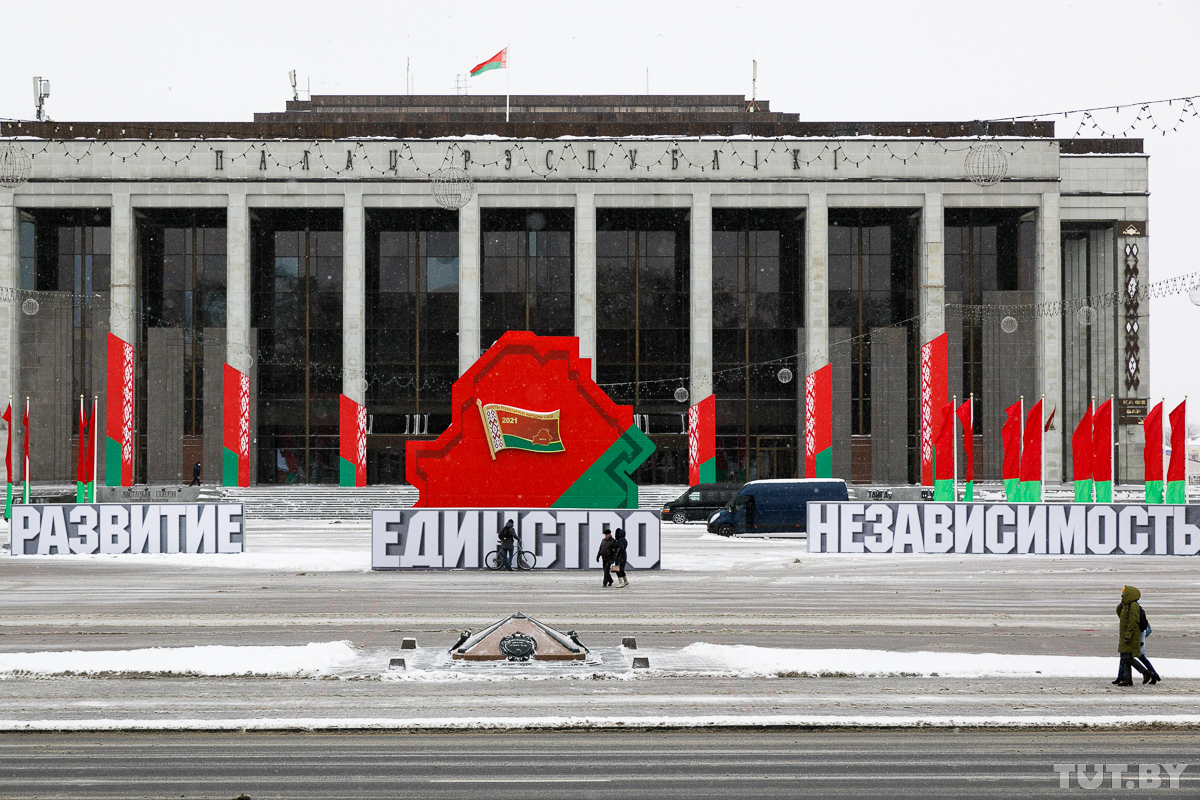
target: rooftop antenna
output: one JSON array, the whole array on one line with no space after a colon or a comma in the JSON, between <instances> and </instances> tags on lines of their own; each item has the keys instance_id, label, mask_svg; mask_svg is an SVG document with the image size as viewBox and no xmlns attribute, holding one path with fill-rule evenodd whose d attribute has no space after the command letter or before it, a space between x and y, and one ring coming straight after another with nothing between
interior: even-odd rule
<instances>
[{"instance_id":1,"label":"rooftop antenna","mask_svg":"<svg viewBox=\"0 0 1200 800\"><path fill-rule=\"evenodd\" d=\"M44 79L36 75L33 79L33 88L35 100L36 114L37 121L46 121L45 105L45 101L50 95L50 83L48 79Z\"/></svg>"},{"instance_id":2,"label":"rooftop antenna","mask_svg":"<svg viewBox=\"0 0 1200 800\"><path fill-rule=\"evenodd\" d=\"M760 111L756 98L757 70L757 61L752 59L752 97L746 108L747 112L755 112Z\"/></svg>"},{"instance_id":3,"label":"rooftop antenna","mask_svg":"<svg viewBox=\"0 0 1200 800\"><path fill-rule=\"evenodd\" d=\"M297 86L297 73L293 68L288 74L293 93L293 101L299 101Z\"/></svg>"}]
</instances>

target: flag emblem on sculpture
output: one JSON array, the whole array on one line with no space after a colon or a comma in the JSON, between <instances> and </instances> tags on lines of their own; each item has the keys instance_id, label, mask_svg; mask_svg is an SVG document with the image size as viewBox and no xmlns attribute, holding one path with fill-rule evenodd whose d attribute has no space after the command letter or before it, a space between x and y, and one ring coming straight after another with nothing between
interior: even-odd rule
<instances>
[{"instance_id":1,"label":"flag emblem on sculpture","mask_svg":"<svg viewBox=\"0 0 1200 800\"><path fill-rule=\"evenodd\" d=\"M832 452L832 364L827 364L805 377L805 478L833 478Z\"/></svg>"},{"instance_id":2,"label":"flag emblem on sculpture","mask_svg":"<svg viewBox=\"0 0 1200 800\"><path fill-rule=\"evenodd\" d=\"M936 411L948 401L948 335L944 333L920 347L920 408L921 484L928 486L933 485L933 441L936 434Z\"/></svg>"},{"instance_id":3,"label":"flag emblem on sculpture","mask_svg":"<svg viewBox=\"0 0 1200 800\"><path fill-rule=\"evenodd\" d=\"M559 411L547 412L536 412L500 404L483 404L477 399L476 403L482 417L490 453L493 461L500 450L511 449L545 453L563 452L565 448L561 439L559 427Z\"/></svg>"},{"instance_id":4,"label":"flag emblem on sculpture","mask_svg":"<svg viewBox=\"0 0 1200 800\"><path fill-rule=\"evenodd\" d=\"M343 393L340 397L339 428L339 452L340 458L339 485L346 487L366 486L366 457L367 415L365 407Z\"/></svg>"}]
</instances>

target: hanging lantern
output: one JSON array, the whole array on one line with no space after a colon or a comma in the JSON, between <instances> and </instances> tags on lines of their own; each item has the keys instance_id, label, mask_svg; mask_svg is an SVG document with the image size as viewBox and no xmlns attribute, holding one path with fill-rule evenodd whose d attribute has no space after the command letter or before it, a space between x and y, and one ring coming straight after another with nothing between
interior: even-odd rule
<instances>
[{"instance_id":1,"label":"hanging lantern","mask_svg":"<svg viewBox=\"0 0 1200 800\"><path fill-rule=\"evenodd\" d=\"M988 142L974 143L969 149L964 161L964 170L965 176L977 185L985 188L997 185L1007 173L1008 159L1002 148L994 142Z\"/></svg>"},{"instance_id":2,"label":"hanging lantern","mask_svg":"<svg viewBox=\"0 0 1200 800\"><path fill-rule=\"evenodd\" d=\"M473 180L465 170L458 167L450 166L439 170L431 175L431 188L432 196L439 206L448 210L459 210L468 203L474 193Z\"/></svg>"},{"instance_id":3,"label":"hanging lantern","mask_svg":"<svg viewBox=\"0 0 1200 800\"><path fill-rule=\"evenodd\" d=\"M680 403L686 403L690 396L687 388L681 386L675 390L674 395L675 400Z\"/></svg>"},{"instance_id":4,"label":"hanging lantern","mask_svg":"<svg viewBox=\"0 0 1200 800\"><path fill-rule=\"evenodd\" d=\"M31 156L19 147L11 145L0 148L0 187L7 188L14 188L23 184L28 180L31 172Z\"/></svg>"},{"instance_id":5,"label":"hanging lantern","mask_svg":"<svg viewBox=\"0 0 1200 800\"><path fill-rule=\"evenodd\" d=\"M781 384L788 384L793 380L794 376L793 372L790 368L784 367L777 372L777 378Z\"/></svg>"},{"instance_id":6,"label":"hanging lantern","mask_svg":"<svg viewBox=\"0 0 1200 800\"><path fill-rule=\"evenodd\" d=\"M1005 334L1013 334L1018 328L1018 323L1016 318L1012 316L1006 316L1001 321L1000 327Z\"/></svg>"}]
</instances>

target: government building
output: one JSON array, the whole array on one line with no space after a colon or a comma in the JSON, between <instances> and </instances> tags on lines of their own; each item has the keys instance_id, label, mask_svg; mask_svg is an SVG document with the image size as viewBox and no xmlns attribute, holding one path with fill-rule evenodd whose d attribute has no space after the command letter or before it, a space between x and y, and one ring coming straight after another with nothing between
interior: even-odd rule
<instances>
[{"instance_id":1,"label":"government building","mask_svg":"<svg viewBox=\"0 0 1200 800\"><path fill-rule=\"evenodd\" d=\"M639 484L687 483L687 408L712 394L716 397L718 478L734 481L804 474L804 375L833 363L834 474L854 483L896 486L920 482L918 350L924 342L948 333L950 393L976 399L976 479L1000 480L1003 409L1022 397L1056 411L1045 438L1047 481L1070 480L1070 433L1091 398L1145 399L1149 387L1148 308L1135 291L1149 280L1147 159L1139 139L1057 139L1053 121L815 123L738 96L513 96L507 122L504 96L314 96L244 122L0 122L0 150L9 158L0 195L0 395L13 395L16 421L30 397L30 474L36 482L74 482L80 394L106 407L107 333L134 344L133 481L140 484L185 484L200 462L205 484L221 481L224 363L250 375L250 483L338 483L339 394L367 407L367 483L404 483L406 444L434 438L450 424L450 384L506 330L575 336L599 383L619 403L630 405L657 450L634 475ZM1141 478L1140 428L1128 420L1117 427L1118 481ZM13 469L21 480L22 428L15 424Z\"/></svg>"}]
</instances>

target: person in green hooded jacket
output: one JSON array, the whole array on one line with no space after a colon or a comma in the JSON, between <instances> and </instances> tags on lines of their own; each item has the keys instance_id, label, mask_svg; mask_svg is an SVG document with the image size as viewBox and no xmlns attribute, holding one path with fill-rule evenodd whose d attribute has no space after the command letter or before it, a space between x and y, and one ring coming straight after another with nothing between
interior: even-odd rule
<instances>
[{"instance_id":1,"label":"person in green hooded jacket","mask_svg":"<svg viewBox=\"0 0 1200 800\"><path fill-rule=\"evenodd\" d=\"M1120 686L1132 686L1132 669L1136 669L1145 676L1146 671L1135 659L1141 652L1141 610L1138 602L1141 595L1136 587L1126 585L1123 589L1120 603L1116 610L1119 620L1119 640L1118 651L1120 658L1118 678L1111 683Z\"/></svg>"}]
</instances>

